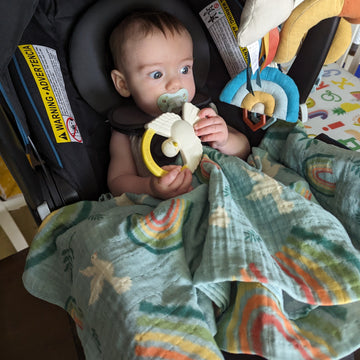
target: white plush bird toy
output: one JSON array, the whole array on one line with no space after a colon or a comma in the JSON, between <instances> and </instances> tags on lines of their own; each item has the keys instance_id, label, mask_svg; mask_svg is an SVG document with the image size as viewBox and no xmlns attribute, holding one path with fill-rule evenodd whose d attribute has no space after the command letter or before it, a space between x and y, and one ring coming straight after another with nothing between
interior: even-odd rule
<instances>
[{"instance_id":1,"label":"white plush bird toy","mask_svg":"<svg viewBox=\"0 0 360 360\"><path fill-rule=\"evenodd\" d=\"M145 125L146 130L143 136L142 143L142 153L144 161L151 173L159 177L167 172L158 166L152 157L150 147L152 137L157 134L167 138L162 145L162 151L166 156L171 157L175 156L180 151L184 165L194 173L201 159L203 151L201 141L195 134L193 126L199 119L198 115L199 109L191 103L187 102L183 104L182 113L182 117L174 113L165 113Z\"/></svg>"}]
</instances>

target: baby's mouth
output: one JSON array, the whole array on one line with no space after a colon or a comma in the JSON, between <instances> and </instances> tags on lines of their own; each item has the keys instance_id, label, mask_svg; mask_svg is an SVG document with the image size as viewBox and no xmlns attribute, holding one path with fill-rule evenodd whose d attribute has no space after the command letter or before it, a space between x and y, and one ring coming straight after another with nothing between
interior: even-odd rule
<instances>
[{"instance_id":1,"label":"baby's mouth","mask_svg":"<svg viewBox=\"0 0 360 360\"><path fill-rule=\"evenodd\" d=\"M178 113L181 111L183 103L187 102L188 98L188 91L183 88L172 94L168 93L163 94L158 98L157 103L158 106L162 112L171 112Z\"/></svg>"}]
</instances>

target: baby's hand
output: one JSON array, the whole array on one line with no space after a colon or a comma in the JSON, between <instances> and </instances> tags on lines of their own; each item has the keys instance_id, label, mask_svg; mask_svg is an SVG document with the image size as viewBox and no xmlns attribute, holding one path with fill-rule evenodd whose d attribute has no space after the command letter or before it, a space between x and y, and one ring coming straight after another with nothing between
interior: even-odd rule
<instances>
[{"instance_id":1,"label":"baby's hand","mask_svg":"<svg viewBox=\"0 0 360 360\"><path fill-rule=\"evenodd\" d=\"M228 140L228 129L227 125L222 117L218 116L215 111L211 108L203 108L198 114L200 120L196 122L194 126L195 134L200 138L202 142L207 142L212 148L219 149L225 146Z\"/></svg>"},{"instance_id":2,"label":"baby's hand","mask_svg":"<svg viewBox=\"0 0 360 360\"><path fill-rule=\"evenodd\" d=\"M150 187L152 192L155 197L163 199L167 199L181 195L190 191L193 189L191 185L192 179L192 174L190 170L186 168L182 170L182 166L171 165L167 166L164 166L163 169L169 172L161 177L152 176L150 180Z\"/></svg>"}]
</instances>

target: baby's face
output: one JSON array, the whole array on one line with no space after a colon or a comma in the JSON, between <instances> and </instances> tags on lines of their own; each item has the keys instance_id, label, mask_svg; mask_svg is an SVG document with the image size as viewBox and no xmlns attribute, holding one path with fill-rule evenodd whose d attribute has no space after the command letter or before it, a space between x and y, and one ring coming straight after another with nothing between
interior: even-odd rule
<instances>
[{"instance_id":1,"label":"baby's face","mask_svg":"<svg viewBox=\"0 0 360 360\"><path fill-rule=\"evenodd\" d=\"M188 97L187 101L191 101L195 93L195 86L193 74L193 45L192 40L189 34L185 32L172 35L169 31L166 36L160 31L155 31L154 33L140 39L136 37L127 41L125 45L125 59L123 59L124 70L123 72L128 89L138 107L150 115L157 116L162 112L157 103L159 97L164 94L173 94L177 92L181 89L186 89L188 93Z\"/></svg>"}]
</instances>

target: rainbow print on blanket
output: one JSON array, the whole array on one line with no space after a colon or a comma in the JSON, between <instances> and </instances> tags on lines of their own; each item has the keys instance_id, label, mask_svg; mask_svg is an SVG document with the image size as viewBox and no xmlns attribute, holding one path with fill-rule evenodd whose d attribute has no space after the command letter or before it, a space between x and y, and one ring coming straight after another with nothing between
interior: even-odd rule
<instances>
[{"instance_id":1,"label":"rainbow print on blanket","mask_svg":"<svg viewBox=\"0 0 360 360\"><path fill-rule=\"evenodd\" d=\"M256 354L268 359L340 359L359 347L360 279L360 196L353 196L360 193L360 153L337 148L307 137L302 125L291 126L278 122L269 128L260 146L254 149L248 163L204 146L204 157L193 178L194 190L177 198L161 201L146 195L125 194L119 197L101 201L84 201L59 209L46 219L31 246L23 278L24 284L30 293L65 308L74 319L87 359L157 359L206 360L223 359L222 352Z\"/></svg>"}]
</instances>

